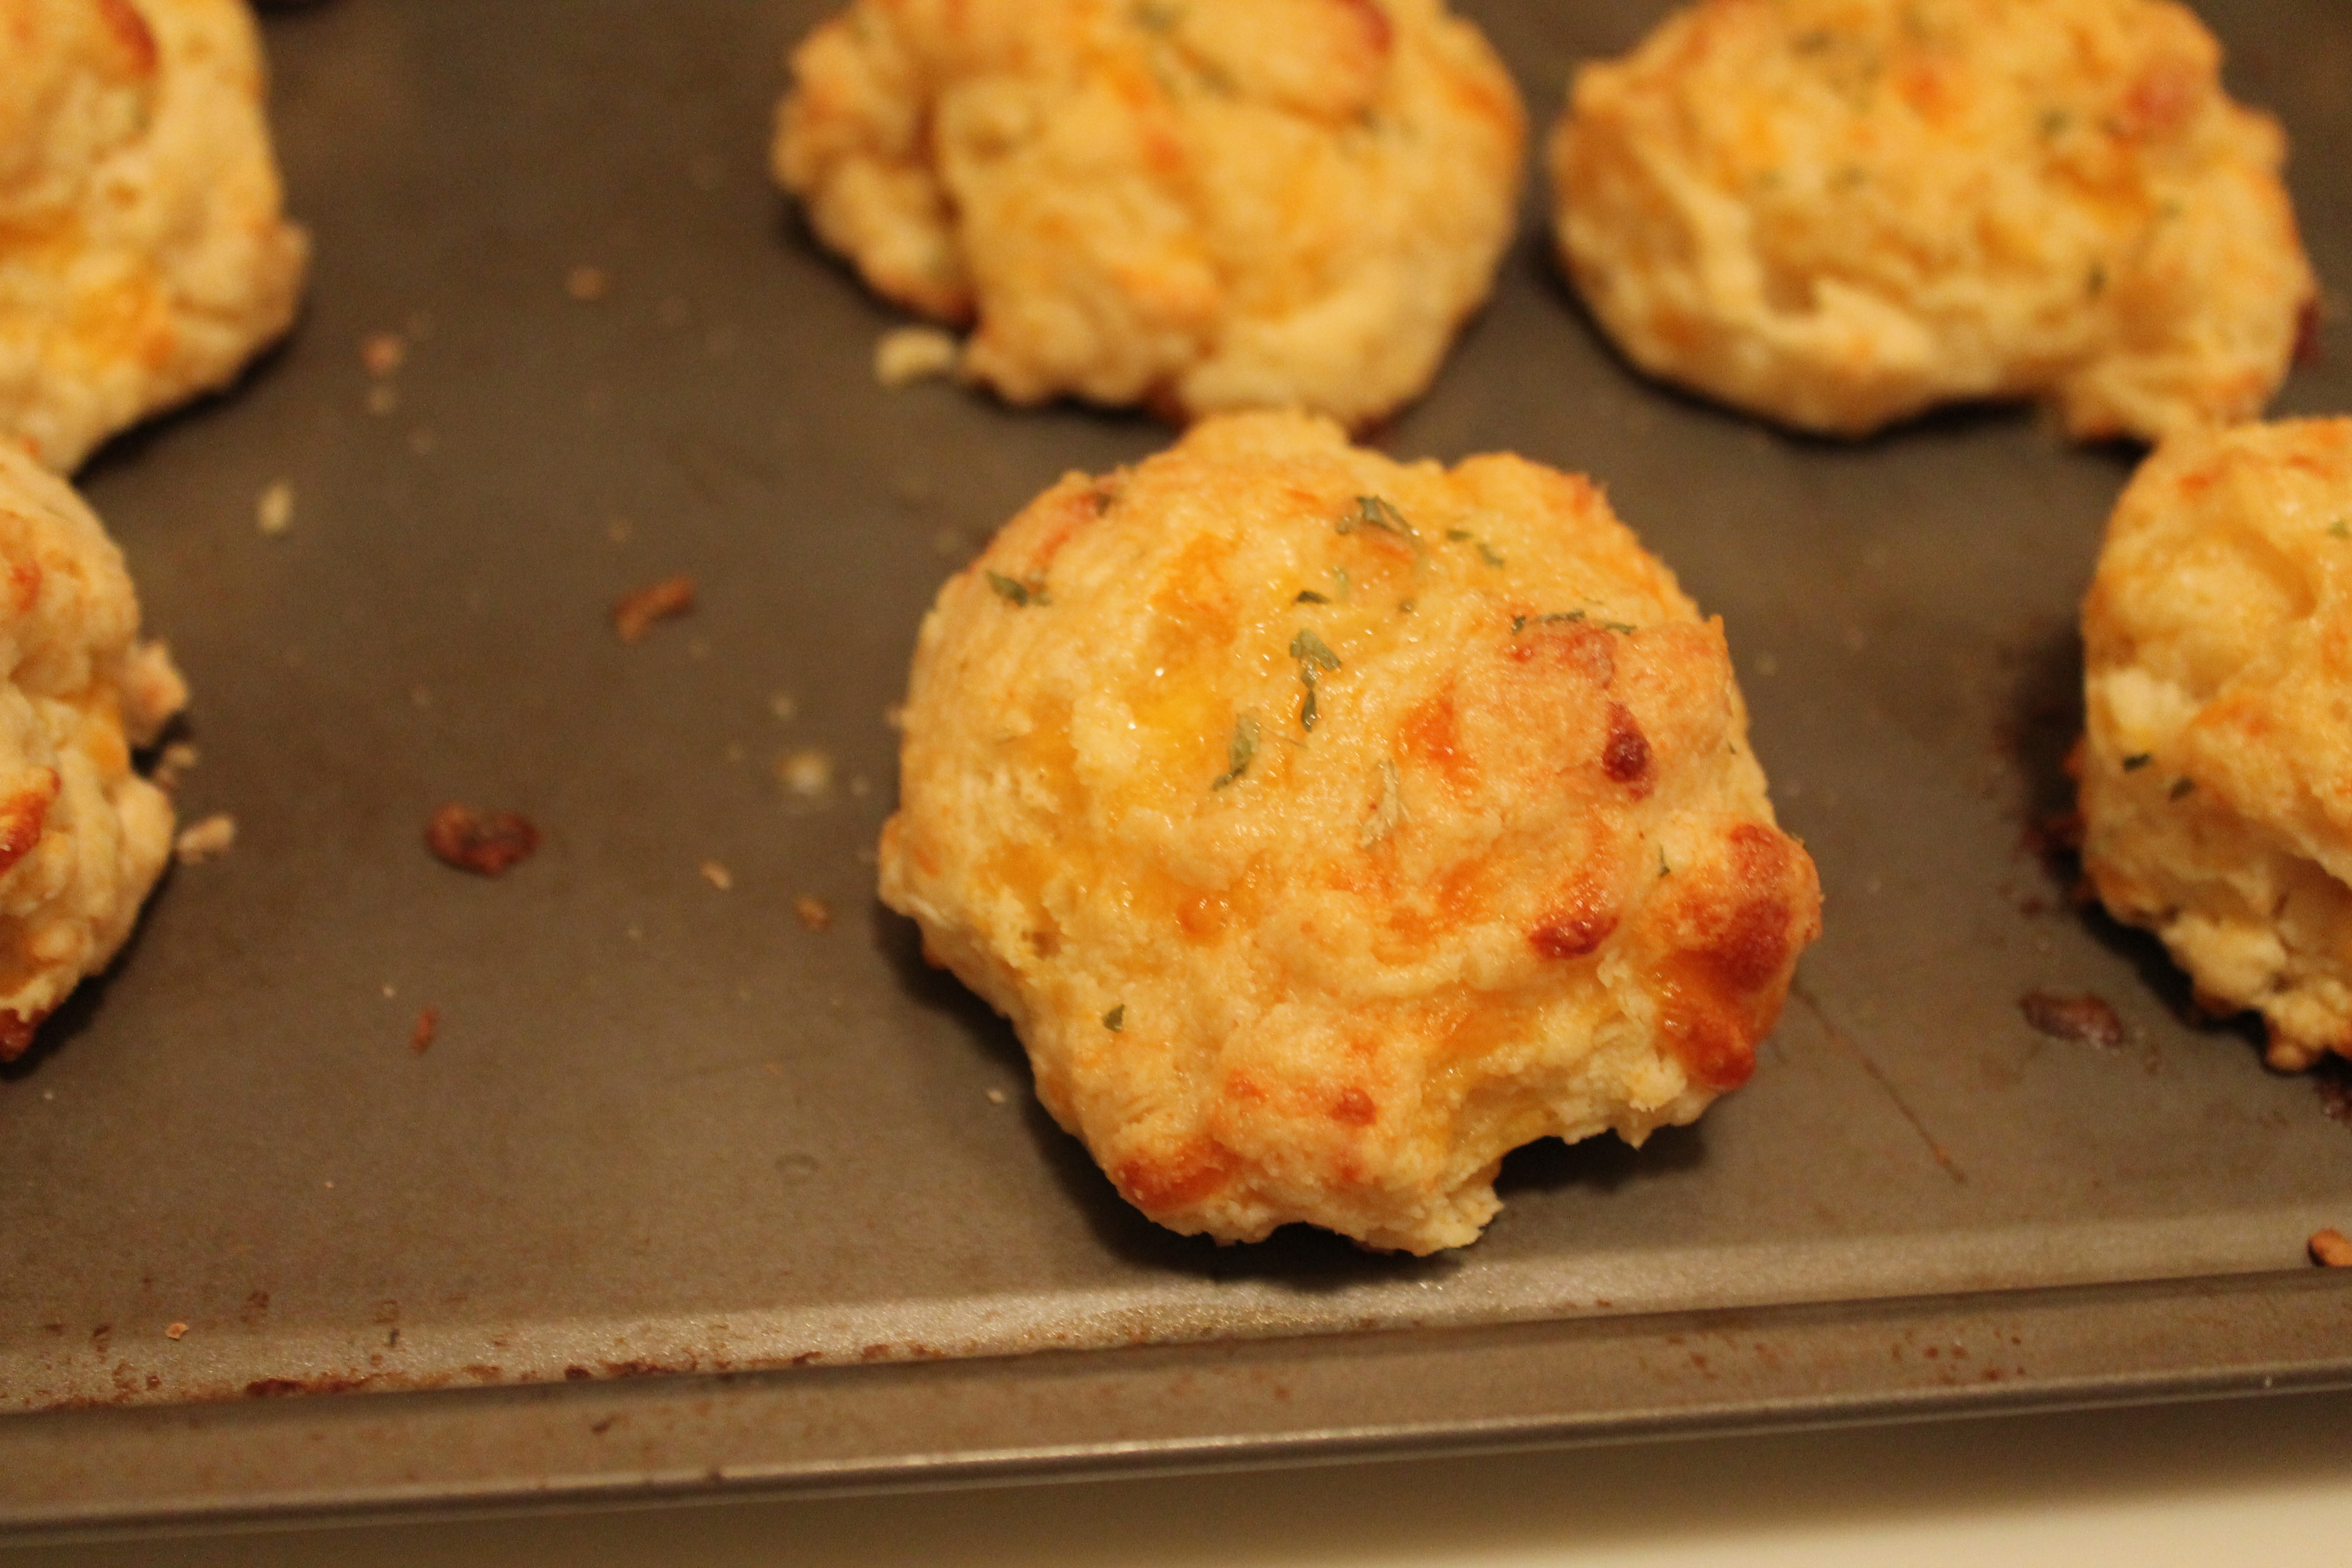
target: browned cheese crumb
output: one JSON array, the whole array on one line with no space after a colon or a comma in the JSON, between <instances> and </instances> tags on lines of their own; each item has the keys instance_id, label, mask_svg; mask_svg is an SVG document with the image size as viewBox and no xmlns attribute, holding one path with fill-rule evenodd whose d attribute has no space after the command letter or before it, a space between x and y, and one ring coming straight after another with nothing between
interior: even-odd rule
<instances>
[{"instance_id":1,"label":"browned cheese crumb","mask_svg":"<svg viewBox=\"0 0 2352 1568\"><path fill-rule=\"evenodd\" d=\"M730 890L734 885L731 873L724 864L714 859L707 859L700 863L699 875L715 889L722 891Z\"/></svg>"},{"instance_id":2,"label":"browned cheese crumb","mask_svg":"<svg viewBox=\"0 0 2352 1568\"><path fill-rule=\"evenodd\" d=\"M696 602L696 584L692 575L680 574L633 591L615 601L612 612L615 631L625 644L635 644L643 639L656 622L691 611Z\"/></svg>"},{"instance_id":3,"label":"browned cheese crumb","mask_svg":"<svg viewBox=\"0 0 2352 1568\"><path fill-rule=\"evenodd\" d=\"M811 895L803 895L796 899L794 907L796 916L804 928L812 931L822 931L832 924L833 913L829 906L822 900Z\"/></svg>"},{"instance_id":4,"label":"browned cheese crumb","mask_svg":"<svg viewBox=\"0 0 2352 1568\"><path fill-rule=\"evenodd\" d=\"M426 828L425 841L433 855L450 866L487 877L497 877L531 857L540 844L539 831L530 819L516 812L488 812L453 802L436 809Z\"/></svg>"},{"instance_id":5,"label":"browned cheese crumb","mask_svg":"<svg viewBox=\"0 0 2352 1568\"><path fill-rule=\"evenodd\" d=\"M2027 1022L2037 1031L2048 1037L2109 1049L2118 1048L2125 1043L2126 1030L2115 1009L2101 997L2088 993L2071 996L2036 991L2020 998L2019 1006Z\"/></svg>"},{"instance_id":6,"label":"browned cheese crumb","mask_svg":"<svg viewBox=\"0 0 2352 1568\"><path fill-rule=\"evenodd\" d=\"M2352 1241L2340 1231L2329 1226L2313 1235L2308 1243L2309 1253L2315 1264L2329 1268L2352 1268Z\"/></svg>"},{"instance_id":7,"label":"browned cheese crumb","mask_svg":"<svg viewBox=\"0 0 2352 1568\"><path fill-rule=\"evenodd\" d=\"M167 1339L176 1342L183 1338L187 1331L188 1326L184 1322L175 1321L168 1326L165 1331Z\"/></svg>"},{"instance_id":8,"label":"browned cheese crumb","mask_svg":"<svg viewBox=\"0 0 2352 1568\"><path fill-rule=\"evenodd\" d=\"M583 303L594 302L604 298L609 289L609 276L604 269L592 265L583 265L572 268L566 279L566 292L573 300Z\"/></svg>"},{"instance_id":9,"label":"browned cheese crumb","mask_svg":"<svg viewBox=\"0 0 2352 1568\"><path fill-rule=\"evenodd\" d=\"M437 1006L426 1005L419 1013L413 1026L410 1043L412 1050L417 1054L423 1054L432 1046L437 1035L439 1014Z\"/></svg>"}]
</instances>

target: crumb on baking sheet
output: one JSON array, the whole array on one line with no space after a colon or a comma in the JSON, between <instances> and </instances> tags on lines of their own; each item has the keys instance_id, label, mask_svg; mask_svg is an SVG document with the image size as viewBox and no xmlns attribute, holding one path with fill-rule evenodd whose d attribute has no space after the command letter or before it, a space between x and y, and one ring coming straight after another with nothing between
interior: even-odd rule
<instances>
[{"instance_id":1,"label":"crumb on baking sheet","mask_svg":"<svg viewBox=\"0 0 2352 1568\"><path fill-rule=\"evenodd\" d=\"M715 859L705 859L698 865L699 875L715 889L723 891L731 889L734 884L731 873L724 864Z\"/></svg>"},{"instance_id":2,"label":"crumb on baking sheet","mask_svg":"<svg viewBox=\"0 0 2352 1568\"><path fill-rule=\"evenodd\" d=\"M281 479L271 482L263 489L257 500L256 512L257 526L262 534L274 536L285 533L292 523L295 498L290 482Z\"/></svg>"},{"instance_id":3,"label":"crumb on baking sheet","mask_svg":"<svg viewBox=\"0 0 2352 1568\"><path fill-rule=\"evenodd\" d=\"M771 694L768 703L771 713L779 722L789 722L798 716L799 707L796 698L789 691L779 689Z\"/></svg>"},{"instance_id":4,"label":"crumb on baking sheet","mask_svg":"<svg viewBox=\"0 0 2352 1568\"><path fill-rule=\"evenodd\" d=\"M406 348L404 341L397 332L380 331L369 334L361 341L360 355L363 367L372 377L383 378L394 374L404 363Z\"/></svg>"},{"instance_id":5,"label":"crumb on baking sheet","mask_svg":"<svg viewBox=\"0 0 2352 1568\"><path fill-rule=\"evenodd\" d=\"M824 796L832 788L835 768L833 757L821 748L803 748L785 754L777 761L775 771L778 781L788 793L798 797L814 800Z\"/></svg>"},{"instance_id":6,"label":"crumb on baking sheet","mask_svg":"<svg viewBox=\"0 0 2352 1568\"><path fill-rule=\"evenodd\" d=\"M379 381L370 386L365 398L365 407L370 414L378 416L388 416L398 408L399 399L396 388L391 383Z\"/></svg>"},{"instance_id":7,"label":"crumb on baking sheet","mask_svg":"<svg viewBox=\"0 0 2352 1568\"><path fill-rule=\"evenodd\" d=\"M166 1339L175 1342L181 1340L188 1331L188 1325L181 1321L173 1321L164 1331Z\"/></svg>"},{"instance_id":8,"label":"crumb on baking sheet","mask_svg":"<svg viewBox=\"0 0 2352 1568\"><path fill-rule=\"evenodd\" d=\"M410 1038L410 1047L414 1053L422 1055L433 1045L437 1035L440 1016L438 1006L428 1005L421 1009L415 1021Z\"/></svg>"},{"instance_id":9,"label":"crumb on baking sheet","mask_svg":"<svg viewBox=\"0 0 2352 1568\"><path fill-rule=\"evenodd\" d=\"M687 613L696 605L696 581L690 574L679 574L629 592L614 603L611 611L615 631L624 644L634 644L645 638L656 622Z\"/></svg>"},{"instance_id":10,"label":"crumb on baking sheet","mask_svg":"<svg viewBox=\"0 0 2352 1568\"><path fill-rule=\"evenodd\" d=\"M215 813L191 825L178 834L174 841L174 856L181 864L194 865L216 858L233 847L237 833L235 817L226 813Z\"/></svg>"},{"instance_id":11,"label":"crumb on baking sheet","mask_svg":"<svg viewBox=\"0 0 2352 1568\"><path fill-rule=\"evenodd\" d=\"M992 1104L1003 1105L1008 1103L1009 1096L1004 1089L998 1088L991 1088L985 1091L987 1100Z\"/></svg>"},{"instance_id":12,"label":"crumb on baking sheet","mask_svg":"<svg viewBox=\"0 0 2352 1568\"><path fill-rule=\"evenodd\" d=\"M924 326L901 326L883 332L877 341L874 354L874 373L879 384L894 389L919 381L950 374L956 367L961 349L955 336L939 328Z\"/></svg>"},{"instance_id":13,"label":"crumb on baking sheet","mask_svg":"<svg viewBox=\"0 0 2352 1568\"><path fill-rule=\"evenodd\" d=\"M801 924L810 931L822 931L829 927L834 918L830 906L823 900L813 895L803 895L795 899L794 911Z\"/></svg>"},{"instance_id":14,"label":"crumb on baking sheet","mask_svg":"<svg viewBox=\"0 0 2352 1568\"><path fill-rule=\"evenodd\" d=\"M2045 1036L2108 1049L2118 1049L2126 1040L2126 1027L2111 1005L2094 994L2066 995L2037 991L2019 998L2019 1008L2031 1026Z\"/></svg>"},{"instance_id":15,"label":"crumb on baking sheet","mask_svg":"<svg viewBox=\"0 0 2352 1568\"><path fill-rule=\"evenodd\" d=\"M201 759L200 752L194 743L184 741L173 741L163 747L151 773L152 781L167 791L175 789L184 775L197 765Z\"/></svg>"},{"instance_id":16,"label":"crumb on baking sheet","mask_svg":"<svg viewBox=\"0 0 2352 1568\"><path fill-rule=\"evenodd\" d=\"M498 877L530 857L539 846L540 832L528 817L511 811L486 811L451 802L436 809L427 826L425 842L436 858L455 868L487 877Z\"/></svg>"},{"instance_id":17,"label":"crumb on baking sheet","mask_svg":"<svg viewBox=\"0 0 2352 1568\"><path fill-rule=\"evenodd\" d=\"M565 290L571 299L580 303L591 303L604 299L610 289L610 276L604 268L593 265L583 264L572 268L566 276Z\"/></svg>"},{"instance_id":18,"label":"crumb on baking sheet","mask_svg":"<svg viewBox=\"0 0 2352 1568\"><path fill-rule=\"evenodd\" d=\"M2352 1241L2337 1229L2329 1226L2315 1233L2309 1239L2308 1251L2315 1263L2327 1268L2352 1268Z\"/></svg>"}]
</instances>

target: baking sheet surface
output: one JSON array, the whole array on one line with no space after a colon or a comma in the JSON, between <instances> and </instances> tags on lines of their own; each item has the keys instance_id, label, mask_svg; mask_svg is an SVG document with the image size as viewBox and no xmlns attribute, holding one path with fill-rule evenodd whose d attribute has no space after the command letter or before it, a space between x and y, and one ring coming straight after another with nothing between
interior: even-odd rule
<instances>
[{"instance_id":1,"label":"baking sheet surface","mask_svg":"<svg viewBox=\"0 0 2352 1568\"><path fill-rule=\"evenodd\" d=\"M1406 458L1505 448L1601 478L1619 510L1727 627L1781 816L1821 865L1828 924L1750 1086L1646 1146L1540 1144L1506 1163L1503 1215L1472 1250L1423 1261L1371 1257L1312 1233L1224 1250L1142 1221L1033 1102L1017 1045L872 899L872 842L893 798L895 702L918 620L942 576L1056 475L1136 460L1171 437L1143 417L1007 410L950 385L877 386L872 345L897 319L819 252L763 173L782 52L824 8L811 4L331 1L268 15L282 161L318 258L302 326L234 392L118 441L82 476L194 689L183 819L234 813L235 850L173 874L113 973L85 989L0 1083L0 1404L37 1423L63 1405L176 1405L266 1394L578 1382L648 1370L689 1373L1924 1298L2293 1273L2313 1229L2352 1223L2347 1080L2269 1074L2245 1028L2182 1022L2183 987L2153 943L2078 911L2026 842L2079 718L2074 609L2131 452L2069 447L2027 412L1963 411L1853 446L1790 438L1641 382L1605 349L1548 263L1532 209L1496 292L1428 395L1380 437ZM2343 280L2352 278L2352 15L2325 0L2205 6L2231 51L2231 85L2287 122L2298 211L2332 305L2322 353L2290 379L2279 413L2347 406ZM1540 132L1575 58L1624 48L1663 6L1467 3L1517 73ZM524 810L547 835L536 859L496 883L460 876L423 852L424 821L445 800ZM2097 993L2127 1026L2114 1051L2035 1035L2017 1002L2042 990ZM681 571L698 580L698 608L624 647L605 615L618 594ZM2231 1346L2227 1323L2184 1327L2173 1369L2189 1375ZM819 752L831 778L814 796L783 785L779 763ZM284 533L257 527L258 496L283 481L295 501ZM361 343L399 333L403 364L372 374Z\"/></svg>"}]
</instances>

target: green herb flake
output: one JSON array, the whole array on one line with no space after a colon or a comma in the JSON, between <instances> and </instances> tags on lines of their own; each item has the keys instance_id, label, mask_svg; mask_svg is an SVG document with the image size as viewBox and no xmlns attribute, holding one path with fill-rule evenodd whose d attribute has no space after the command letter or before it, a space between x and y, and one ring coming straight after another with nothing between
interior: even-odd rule
<instances>
[{"instance_id":1,"label":"green herb flake","mask_svg":"<svg viewBox=\"0 0 2352 1568\"><path fill-rule=\"evenodd\" d=\"M1658 878L1662 879L1673 874L1663 846L1658 846Z\"/></svg>"},{"instance_id":2,"label":"green herb flake","mask_svg":"<svg viewBox=\"0 0 2352 1568\"><path fill-rule=\"evenodd\" d=\"M2177 802L2182 799L2194 791L2195 787L2194 780L2183 777L2175 780L2168 792L2168 799Z\"/></svg>"},{"instance_id":3,"label":"green herb flake","mask_svg":"<svg viewBox=\"0 0 2352 1568\"><path fill-rule=\"evenodd\" d=\"M1290 657L1305 665L1318 665L1328 671L1340 668L1341 660L1312 629L1303 628L1295 637L1289 647Z\"/></svg>"},{"instance_id":4,"label":"green herb flake","mask_svg":"<svg viewBox=\"0 0 2352 1568\"><path fill-rule=\"evenodd\" d=\"M1506 558L1486 542L1482 541L1476 546L1479 554L1487 566L1494 568L1500 569L1506 565Z\"/></svg>"},{"instance_id":5,"label":"green herb flake","mask_svg":"<svg viewBox=\"0 0 2352 1568\"><path fill-rule=\"evenodd\" d=\"M1606 621L1600 623L1606 630L1629 637L1634 634L1640 629L1633 624L1612 621Z\"/></svg>"},{"instance_id":6,"label":"green herb flake","mask_svg":"<svg viewBox=\"0 0 2352 1568\"><path fill-rule=\"evenodd\" d=\"M1212 790L1222 790L1243 776L1255 754L1259 740L1259 725L1254 715L1243 714L1237 718L1229 744L1229 766L1227 772L1213 782Z\"/></svg>"},{"instance_id":7,"label":"green herb flake","mask_svg":"<svg viewBox=\"0 0 2352 1568\"><path fill-rule=\"evenodd\" d=\"M1313 590L1302 590L1296 596L1294 603L1302 604L1327 605L1331 602L1327 595Z\"/></svg>"},{"instance_id":8,"label":"green herb flake","mask_svg":"<svg viewBox=\"0 0 2352 1568\"><path fill-rule=\"evenodd\" d=\"M1409 615L1414 612L1416 605L1416 601L1411 597L1399 601L1397 607L1398 613L1402 615Z\"/></svg>"},{"instance_id":9,"label":"green herb flake","mask_svg":"<svg viewBox=\"0 0 2352 1568\"><path fill-rule=\"evenodd\" d=\"M1110 1032L1117 1033L1123 1029L1126 1007L1123 1003L1115 1006L1103 1016L1102 1022L1105 1027Z\"/></svg>"},{"instance_id":10,"label":"green herb flake","mask_svg":"<svg viewBox=\"0 0 2352 1568\"><path fill-rule=\"evenodd\" d=\"M1336 582L1339 591L1339 601L1344 604L1351 599L1352 588L1350 579L1344 569L1333 568L1331 574Z\"/></svg>"},{"instance_id":11,"label":"green herb flake","mask_svg":"<svg viewBox=\"0 0 2352 1568\"><path fill-rule=\"evenodd\" d=\"M1398 509L1384 498L1377 495L1364 495L1356 498L1358 512L1355 516L1343 516L1335 526L1342 535L1353 532L1360 526L1379 530L1419 544L1418 532Z\"/></svg>"},{"instance_id":12,"label":"green herb flake","mask_svg":"<svg viewBox=\"0 0 2352 1568\"><path fill-rule=\"evenodd\" d=\"M2104 263L2094 263L2089 270L2085 282L2085 291L2088 296L2095 299L2103 294L2107 285L2107 273Z\"/></svg>"},{"instance_id":13,"label":"green herb flake","mask_svg":"<svg viewBox=\"0 0 2352 1568\"><path fill-rule=\"evenodd\" d=\"M2331 521L2326 529L2326 532L2332 537L2340 540L2352 539L2352 521L2340 516Z\"/></svg>"},{"instance_id":14,"label":"green herb flake","mask_svg":"<svg viewBox=\"0 0 2352 1568\"><path fill-rule=\"evenodd\" d=\"M2122 762L2123 771L2126 773L2135 772L2147 765L2152 761L2152 753L2142 752L2126 756Z\"/></svg>"},{"instance_id":15,"label":"green herb flake","mask_svg":"<svg viewBox=\"0 0 2352 1568\"><path fill-rule=\"evenodd\" d=\"M988 584L995 593L1017 607L1045 605L1051 602L1042 578L1033 578L1025 582L989 570L986 574Z\"/></svg>"},{"instance_id":16,"label":"green herb flake","mask_svg":"<svg viewBox=\"0 0 2352 1568\"><path fill-rule=\"evenodd\" d=\"M2050 107L2042 110L2037 122L2039 134L2044 141L2053 139L2064 132L2072 122L2072 114L2064 108Z\"/></svg>"},{"instance_id":17,"label":"green herb flake","mask_svg":"<svg viewBox=\"0 0 2352 1568\"><path fill-rule=\"evenodd\" d=\"M1517 636L1523 631L1528 620L1528 616L1522 614L1513 616L1511 627L1512 635Z\"/></svg>"},{"instance_id":18,"label":"green herb flake","mask_svg":"<svg viewBox=\"0 0 2352 1568\"><path fill-rule=\"evenodd\" d=\"M1457 528L1446 530L1445 537L1449 542L1462 542L1469 541L1474 537L1470 531Z\"/></svg>"},{"instance_id":19,"label":"green herb flake","mask_svg":"<svg viewBox=\"0 0 2352 1568\"><path fill-rule=\"evenodd\" d=\"M1542 618L1542 623L1548 625L1564 623L1580 622L1587 618L1587 613L1582 610L1569 612L1557 612L1546 614Z\"/></svg>"}]
</instances>

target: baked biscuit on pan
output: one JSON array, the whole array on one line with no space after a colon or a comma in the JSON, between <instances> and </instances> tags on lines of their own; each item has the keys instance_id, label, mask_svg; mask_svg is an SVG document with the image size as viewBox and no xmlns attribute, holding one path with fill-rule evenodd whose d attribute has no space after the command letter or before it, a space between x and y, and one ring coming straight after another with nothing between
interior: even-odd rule
<instances>
[{"instance_id":1,"label":"baked biscuit on pan","mask_svg":"<svg viewBox=\"0 0 2352 1568\"><path fill-rule=\"evenodd\" d=\"M2034 399L2052 405L2072 436L2153 437L2199 423L2257 417L2284 377L2316 291L2280 174L2286 144L2274 121L2231 102L2219 84L2220 47L2188 9L2168 0L1703 0L1673 16L1625 58L1584 66L1549 144L1557 239L1568 270L1602 328L1643 371L1811 432L1858 436L1949 400Z\"/></svg>"},{"instance_id":2,"label":"baked biscuit on pan","mask_svg":"<svg viewBox=\"0 0 2352 1568\"><path fill-rule=\"evenodd\" d=\"M2258 1009L2268 1026L2270 1061L2285 1069L2308 1067L2330 1050L2352 1056L2352 418L2247 426L2169 438L2146 460L2117 504L2082 614L2086 661L2086 734L2079 763L2084 871L2112 914L2158 933L2212 1010Z\"/></svg>"},{"instance_id":3,"label":"baked biscuit on pan","mask_svg":"<svg viewBox=\"0 0 2352 1568\"><path fill-rule=\"evenodd\" d=\"M102 969L126 939L170 852L174 812L164 793L131 771L130 747L147 743L185 701L185 689L162 646L139 641L139 607L119 552L84 503L64 481L0 442L0 1061L24 1052L37 1026L84 976Z\"/></svg>"},{"instance_id":4,"label":"baked biscuit on pan","mask_svg":"<svg viewBox=\"0 0 2352 1568\"><path fill-rule=\"evenodd\" d=\"M1359 426L1398 407L1426 387L1459 325L1483 300L1514 224L1526 129L1515 87L1481 35L1435 0L858 0L797 47L774 147L774 170L825 244L847 256L878 293L932 318L971 327L960 368L1016 405L1069 395L1105 405L1147 404L1175 418L1243 407L1302 405Z\"/></svg>"},{"instance_id":5,"label":"baked biscuit on pan","mask_svg":"<svg viewBox=\"0 0 2352 1568\"><path fill-rule=\"evenodd\" d=\"M240 0L0 0L0 431L58 473L70 471L110 434L227 381L292 321L307 261L307 238L281 215L281 194L262 110L263 68L253 19Z\"/></svg>"},{"instance_id":6,"label":"baked biscuit on pan","mask_svg":"<svg viewBox=\"0 0 2352 1568\"><path fill-rule=\"evenodd\" d=\"M1507 455L1404 466L1348 444L1337 425L1289 413L1212 418L1162 455L1099 479L1071 474L1021 512L940 594L920 633L904 717L900 805L882 836L881 897L920 924L927 952L1009 1017L1029 1052L1041 1100L1143 1213L1171 1228L1234 1242L1303 1220L1381 1248L1423 1253L1472 1242L1499 1206L1492 1184L1502 1154L1534 1139L1616 1132L1636 1144L1744 1081L1819 918L1818 880L1803 847L1776 827L1718 621L1706 620L1588 482Z\"/></svg>"}]
</instances>

